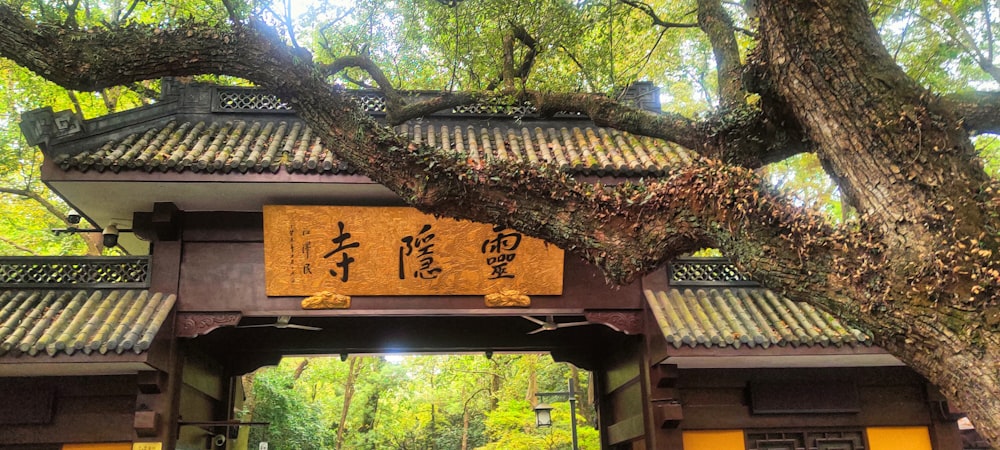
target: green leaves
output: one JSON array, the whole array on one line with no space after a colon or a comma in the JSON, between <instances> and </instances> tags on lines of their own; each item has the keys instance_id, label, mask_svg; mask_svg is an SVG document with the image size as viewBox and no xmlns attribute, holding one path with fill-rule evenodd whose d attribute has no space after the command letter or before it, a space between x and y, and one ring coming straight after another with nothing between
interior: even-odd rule
<instances>
[{"instance_id":1,"label":"green leaves","mask_svg":"<svg viewBox=\"0 0 1000 450\"><path fill-rule=\"evenodd\" d=\"M468 448L511 449L568 448L570 439L568 405L565 399L547 399L555 408L553 415L556 425L550 429L536 429L532 405L527 399L539 391L563 391L572 372L568 365L555 363L546 355L504 355L488 359L480 355L372 357L357 357L353 399L347 412L343 448L418 448L459 449L464 439ZM350 362L332 358L286 358L278 366L261 369L246 378L252 381L251 407L245 412L244 420L270 421L272 425L267 429L254 429L250 447L266 437L273 449L335 449L335 436L342 410ZM580 402L577 410L582 449L600 448L597 432L586 420L594 415L593 406ZM587 392L588 377L582 375L580 392ZM591 408L589 413L580 408Z\"/></svg>"}]
</instances>

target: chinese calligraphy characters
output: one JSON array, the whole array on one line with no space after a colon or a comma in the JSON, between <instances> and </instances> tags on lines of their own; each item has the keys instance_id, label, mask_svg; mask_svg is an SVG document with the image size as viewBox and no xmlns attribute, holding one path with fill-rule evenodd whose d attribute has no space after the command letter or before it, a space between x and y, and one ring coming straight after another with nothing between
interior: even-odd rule
<instances>
[{"instance_id":1,"label":"chinese calligraphy characters","mask_svg":"<svg viewBox=\"0 0 1000 450\"><path fill-rule=\"evenodd\" d=\"M322 257L328 259L333 256L339 254L342 259L334 264L341 269L340 276L340 280L346 283L349 279L349 267L351 263L355 262L355 258L351 257L346 250L352 248L356 248L360 247L360 242L348 242L351 238L351 233L344 233L345 226L343 222L338 222L339 235L330 240L337 246ZM338 274L334 269L329 270L330 275L336 277Z\"/></svg>"},{"instance_id":2,"label":"chinese calligraphy characters","mask_svg":"<svg viewBox=\"0 0 1000 450\"><path fill-rule=\"evenodd\" d=\"M323 291L352 296L402 296L485 295L512 289L532 295L558 295L562 292L563 254L558 248L510 229L466 221L435 218L410 208L379 207L277 206L267 205L265 209L264 259L267 277L266 290L268 296L309 296Z\"/></svg>"},{"instance_id":3,"label":"chinese calligraphy characters","mask_svg":"<svg viewBox=\"0 0 1000 450\"><path fill-rule=\"evenodd\" d=\"M500 226L494 226L493 231L497 233L495 237L485 240L482 245L481 252L487 256L486 263L491 267L492 271L489 275L488 279L512 278L516 276L512 273L508 272L508 265L513 262L516 256L516 251L521 242L522 234L515 232L507 233L503 233L504 228Z\"/></svg>"},{"instance_id":4,"label":"chinese calligraphy characters","mask_svg":"<svg viewBox=\"0 0 1000 450\"><path fill-rule=\"evenodd\" d=\"M428 280L437 278L442 270L434 261L433 241L436 235L431 232L431 224L424 224L420 231L415 235L409 235L402 238L401 241L404 245L399 247L398 270L398 276L400 280L405 280L408 274L406 268L407 260L411 261L416 260L416 267L413 271L412 277Z\"/></svg>"}]
</instances>

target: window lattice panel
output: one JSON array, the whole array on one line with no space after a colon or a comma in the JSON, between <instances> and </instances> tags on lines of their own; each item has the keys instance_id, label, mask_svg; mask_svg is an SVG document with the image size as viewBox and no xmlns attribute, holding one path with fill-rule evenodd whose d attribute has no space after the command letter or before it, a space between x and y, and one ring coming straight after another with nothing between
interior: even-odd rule
<instances>
[{"instance_id":1,"label":"window lattice panel","mask_svg":"<svg viewBox=\"0 0 1000 450\"><path fill-rule=\"evenodd\" d=\"M384 113L386 110L386 104L385 97L379 94L361 94L352 96L354 99L364 111L371 113Z\"/></svg>"},{"instance_id":2,"label":"window lattice panel","mask_svg":"<svg viewBox=\"0 0 1000 450\"><path fill-rule=\"evenodd\" d=\"M770 432L752 432L746 434L747 450L866 450L864 434L859 430L841 431L812 431Z\"/></svg>"},{"instance_id":3,"label":"window lattice panel","mask_svg":"<svg viewBox=\"0 0 1000 450\"><path fill-rule=\"evenodd\" d=\"M294 112L293 108L277 96L262 90L241 88L221 88L217 90L213 111L226 112ZM458 106L446 111L438 112L434 115L444 115L473 116L477 115L492 116L508 116L513 117L537 115L537 108L529 102L525 102L518 104L509 103L502 100L495 100ZM385 113L387 108L385 96L381 92L367 91L351 92L346 94L360 106L366 112L376 114ZM555 116L584 117L583 113L558 112ZM413 98L410 102L421 101L421 98Z\"/></svg>"},{"instance_id":4,"label":"window lattice panel","mask_svg":"<svg viewBox=\"0 0 1000 450\"><path fill-rule=\"evenodd\" d=\"M107 287L124 288L149 287L149 260L145 258L84 258L0 258L0 287L9 288L49 288L68 287L79 288L83 287L98 288Z\"/></svg>"},{"instance_id":5,"label":"window lattice panel","mask_svg":"<svg viewBox=\"0 0 1000 450\"><path fill-rule=\"evenodd\" d=\"M490 115L498 115L521 116L537 113L537 109L529 102L525 102L519 105L508 104L500 102L482 102L468 105L458 106L452 109L452 113L457 114Z\"/></svg>"},{"instance_id":6,"label":"window lattice panel","mask_svg":"<svg viewBox=\"0 0 1000 450\"><path fill-rule=\"evenodd\" d=\"M676 260L670 264L670 283L675 286L690 285L724 284L733 285L754 286L758 284L739 271L734 264L724 259L706 259Z\"/></svg>"},{"instance_id":7,"label":"window lattice panel","mask_svg":"<svg viewBox=\"0 0 1000 450\"><path fill-rule=\"evenodd\" d=\"M278 96L261 91L247 90L235 90L231 91L219 90L218 95L218 107L222 110L240 111L245 110L278 111L292 111L291 106L281 100Z\"/></svg>"}]
</instances>

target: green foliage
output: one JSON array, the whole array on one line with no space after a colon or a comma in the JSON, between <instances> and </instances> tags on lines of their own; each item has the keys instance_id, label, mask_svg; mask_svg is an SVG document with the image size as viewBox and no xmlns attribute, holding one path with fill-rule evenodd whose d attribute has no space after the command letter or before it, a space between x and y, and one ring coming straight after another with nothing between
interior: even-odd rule
<instances>
[{"instance_id":1,"label":"green foliage","mask_svg":"<svg viewBox=\"0 0 1000 450\"><path fill-rule=\"evenodd\" d=\"M994 49L996 36L1000 35L1000 6L996 2L917 0L885 0L872 3L873 16L887 48L909 75L938 92L947 93L969 88L998 88L1000 81L983 70L982 64L1000 64Z\"/></svg>"},{"instance_id":2,"label":"green foliage","mask_svg":"<svg viewBox=\"0 0 1000 450\"><path fill-rule=\"evenodd\" d=\"M1000 179L1000 136L988 134L978 136L973 139L980 156L983 160L986 172L996 179Z\"/></svg>"},{"instance_id":3,"label":"green foliage","mask_svg":"<svg viewBox=\"0 0 1000 450\"><path fill-rule=\"evenodd\" d=\"M477 354L448 356L360 357L353 386L354 394L346 415L343 449L460 449L464 438L468 449L568 448L570 440L567 401L552 401L556 426L551 429L536 429L533 408L527 399L538 391L564 391L571 370L565 365L553 362L550 357L539 355L494 355L491 360ZM333 358L311 358L303 365L303 358L286 358L278 366L259 370L253 376L253 405L243 418L271 422L271 428L253 431L251 446L266 436L272 448L336 448L336 435L342 413L350 363ZM599 435L585 418L594 416L591 404L590 414L577 410L582 448L599 448ZM589 379L581 374L581 391L586 392ZM529 379L538 379L533 391Z\"/></svg>"},{"instance_id":4,"label":"green foliage","mask_svg":"<svg viewBox=\"0 0 1000 450\"><path fill-rule=\"evenodd\" d=\"M80 93L68 91L49 82L7 60L0 59L0 255L87 255L88 247L80 234L56 235L49 230L67 226L61 218L53 214L50 208L62 213L71 209L41 182L39 173L44 158L38 147L28 146L18 126L22 112L47 106L56 111L76 110L85 118L95 117L124 109L140 106L146 99L132 90L118 87L98 93ZM147 88L156 89L158 81L144 83Z\"/></svg>"},{"instance_id":5,"label":"green foliage","mask_svg":"<svg viewBox=\"0 0 1000 450\"><path fill-rule=\"evenodd\" d=\"M15 192L0 192L0 255L27 255L31 254L48 255L81 254L86 253L86 244L77 236L66 235L56 236L47 230L65 225L58 217L54 216L38 201L16 193L21 192L34 194L64 211L68 209L40 180L41 154L37 147L29 147L25 142L18 126L21 112L47 105L67 109L69 101L64 91L6 60L0 60L0 188Z\"/></svg>"},{"instance_id":6,"label":"green foliage","mask_svg":"<svg viewBox=\"0 0 1000 450\"><path fill-rule=\"evenodd\" d=\"M802 205L813 207L824 214L832 222L839 222L845 219L841 198L837 187L822 167L816 155L809 153L797 155L780 162L772 164L764 168L762 178L778 190L784 191Z\"/></svg>"},{"instance_id":7,"label":"green foliage","mask_svg":"<svg viewBox=\"0 0 1000 450\"><path fill-rule=\"evenodd\" d=\"M255 407L252 412L253 421L272 422L268 428L255 427L251 429L251 442L269 441L270 447L277 450L289 450L298 449L307 450L328 448L332 440L332 433L324 424L324 420L319 407L310 403L304 393L297 388L293 376L294 366L284 363L276 367L258 371L253 378L253 394Z\"/></svg>"},{"instance_id":8,"label":"green foliage","mask_svg":"<svg viewBox=\"0 0 1000 450\"><path fill-rule=\"evenodd\" d=\"M502 37L516 27L521 28L536 41L534 65L526 78L517 82L516 86L545 91L588 91L615 94L635 80L651 80L662 86L676 86L678 91L668 94L677 111L693 113L705 107L715 83L709 45L697 29L685 28L666 30L650 26L647 17L637 10L617 2L585 2L571 3L559 0L526 1L486 0L466 1L451 9L427 0L364 0L348 6L340 2L318 1L302 17L302 30L308 30L308 39L300 39L312 44L317 61L330 62L338 57L357 54L368 54L387 74L396 87L408 89L480 90L490 86L499 86L503 56ZM665 21L692 22L695 1L652 3ZM342 73L336 81L352 86L370 86L374 83L361 71L352 69ZM530 50L523 42L514 44L515 65L519 66Z\"/></svg>"}]
</instances>

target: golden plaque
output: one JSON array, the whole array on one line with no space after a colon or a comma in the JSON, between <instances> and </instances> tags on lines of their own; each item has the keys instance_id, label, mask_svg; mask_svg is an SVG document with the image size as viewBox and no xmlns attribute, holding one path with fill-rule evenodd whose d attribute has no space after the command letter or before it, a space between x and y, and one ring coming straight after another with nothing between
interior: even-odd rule
<instances>
[{"instance_id":1,"label":"golden plaque","mask_svg":"<svg viewBox=\"0 0 1000 450\"><path fill-rule=\"evenodd\" d=\"M326 290L347 296L418 295L482 295L511 290L519 291L527 295L561 295L563 279L563 251L541 240L525 236L516 231L473 222L434 217L406 207L264 206L264 244L266 275L266 293L270 296L305 296Z\"/></svg>"}]
</instances>

